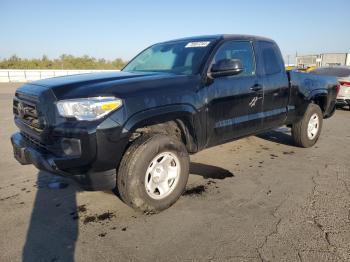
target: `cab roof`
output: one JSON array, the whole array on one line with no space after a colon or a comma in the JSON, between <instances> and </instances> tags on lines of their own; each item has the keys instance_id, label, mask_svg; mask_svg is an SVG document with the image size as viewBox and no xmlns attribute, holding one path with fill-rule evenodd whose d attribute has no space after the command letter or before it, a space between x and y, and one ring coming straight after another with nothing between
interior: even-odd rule
<instances>
[{"instance_id":1,"label":"cab roof","mask_svg":"<svg viewBox=\"0 0 350 262\"><path fill-rule=\"evenodd\" d=\"M232 34L218 34L216 35L205 35L188 37L182 38L166 41L165 42L185 41L198 41L217 40L225 39L232 40L239 40L258 41L263 41L274 42L272 39L264 37L252 35Z\"/></svg>"}]
</instances>

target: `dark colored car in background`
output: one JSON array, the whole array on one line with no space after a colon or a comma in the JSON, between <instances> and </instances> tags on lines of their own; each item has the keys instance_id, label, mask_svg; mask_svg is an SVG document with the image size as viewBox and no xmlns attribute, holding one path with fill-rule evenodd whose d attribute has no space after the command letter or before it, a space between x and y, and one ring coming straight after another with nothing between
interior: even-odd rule
<instances>
[{"instance_id":1,"label":"dark colored car in background","mask_svg":"<svg viewBox=\"0 0 350 262\"><path fill-rule=\"evenodd\" d=\"M333 66L331 67L322 67L317 69L312 72L313 73L318 75L331 76L337 77L338 81L340 85L340 89L337 98L337 106L342 107L348 106L349 111L350 109L350 67L340 66Z\"/></svg>"},{"instance_id":2,"label":"dark colored car in background","mask_svg":"<svg viewBox=\"0 0 350 262\"><path fill-rule=\"evenodd\" d=\"M250 135L254 135L284 125L291 127L293 139L299 147L312 147L320 136L323 119L330 117L334 113L336 96L339 89L337 78L294 72L286 72L280 50L275 42L267 38L242 35L215 35L188 38L159 43L144 50L125 66L122 72L89 74L53 78L25 84L16 91L13 103L14 119L19 131L11 137L16 159L23 164L34 164L37 168L76 179L87 189L100 190L116 188L121 199L134 208L144 211L159 211L169 207L180 197L185 188L189 174L189 155L210 147Z\"/></svg>"}]
</instances>

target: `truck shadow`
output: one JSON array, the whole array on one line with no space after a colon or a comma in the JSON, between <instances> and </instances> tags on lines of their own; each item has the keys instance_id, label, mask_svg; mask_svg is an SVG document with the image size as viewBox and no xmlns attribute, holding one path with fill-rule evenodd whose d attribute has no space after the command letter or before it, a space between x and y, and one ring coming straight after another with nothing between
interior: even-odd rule
<instances>
[{"instance_id":1,"label":"truck shadow","mask_svg":"<svg viewBox=\"0 0 350 262\"><path fill-rule=\"evenodd\" d=\"M29 226L27 232L26 241L23 248L22 259L24 261L36 262L39 261L74 261L75 244L78 237L79 227L78 223L76 195L78 188L73 181L58 177L46 172L39 172L36 185L38 188L34 203Z\"/></svg>"},{"instance_id":2,"label":"truck shadow","mask_svg":"<svg viewBox=\"0 0 350 262\"><path fill-rule=\"evenodd\" d=\"M199 175L203 177L205 179L219 179L221 180L230 177L234 177L234 174L228 170L224 169L220 167L204 164L200 163L192 162L190 164L190 174Z\"/></svg>"},{"instance_id":3,"label":"truck shadow","mask_svg":"<svg viewBox=\"0 0 350 262\"><path fill-rule=\"evenodd\" d=\"M291 132L290 128L285 127L281 127L276 129L257 135L257 137L258 137L265 140L277 143L295 147L294 141L293 140L291 136Z\"/></svg>"},{"instance_id":4,"label":"truck shadow","mask_svg":"<svg viewBox=\"0 0 350 262\"><path fill-rule=\"evenodd\" d=\"M36 195L24 246L22 254L22 261L26 262L49 261L74 261L75 248L79 232L79 224L78 209L76 195L80 190L74 181L62 178L49 173L40 171L38 174L36 185L38 189ZM199 163L191 162L190 167L190 174L199 175L206 179L223 179L235 176L229 171L220 167Z\"/></svg>"}]
</instances>

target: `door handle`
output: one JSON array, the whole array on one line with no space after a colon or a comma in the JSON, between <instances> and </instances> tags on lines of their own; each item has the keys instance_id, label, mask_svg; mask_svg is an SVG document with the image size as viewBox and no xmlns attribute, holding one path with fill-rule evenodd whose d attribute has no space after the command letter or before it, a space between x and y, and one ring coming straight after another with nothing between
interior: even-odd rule
<instances>
[{"instance_id":1,"label":"door handle","mask_svg":"<svg viewBox=\"0 0 350 262\"><path fill-rule=\"evenodd\" d=\"M261 85L257 84L256 84L249 89L255 92L261 91L263 88Z\"/></svg>"}]
</instances>

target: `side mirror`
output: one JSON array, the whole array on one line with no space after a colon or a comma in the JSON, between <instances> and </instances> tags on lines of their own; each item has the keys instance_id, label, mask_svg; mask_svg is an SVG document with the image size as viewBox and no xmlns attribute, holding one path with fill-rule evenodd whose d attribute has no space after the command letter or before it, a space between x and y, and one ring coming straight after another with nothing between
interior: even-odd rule
<instances>
[{"instance_id":1,"label":"side mirror","mask_svg":"<svg viewBox=\"0 0 350 262\"><path fill-rule=\"evenodd\" d=\"M237 75L243 72L244 70L242 62L238 59L224 59L220 60L216 63L212 65L210 75L213 78L225 76Z\"/></svg>"}]
</instances>

